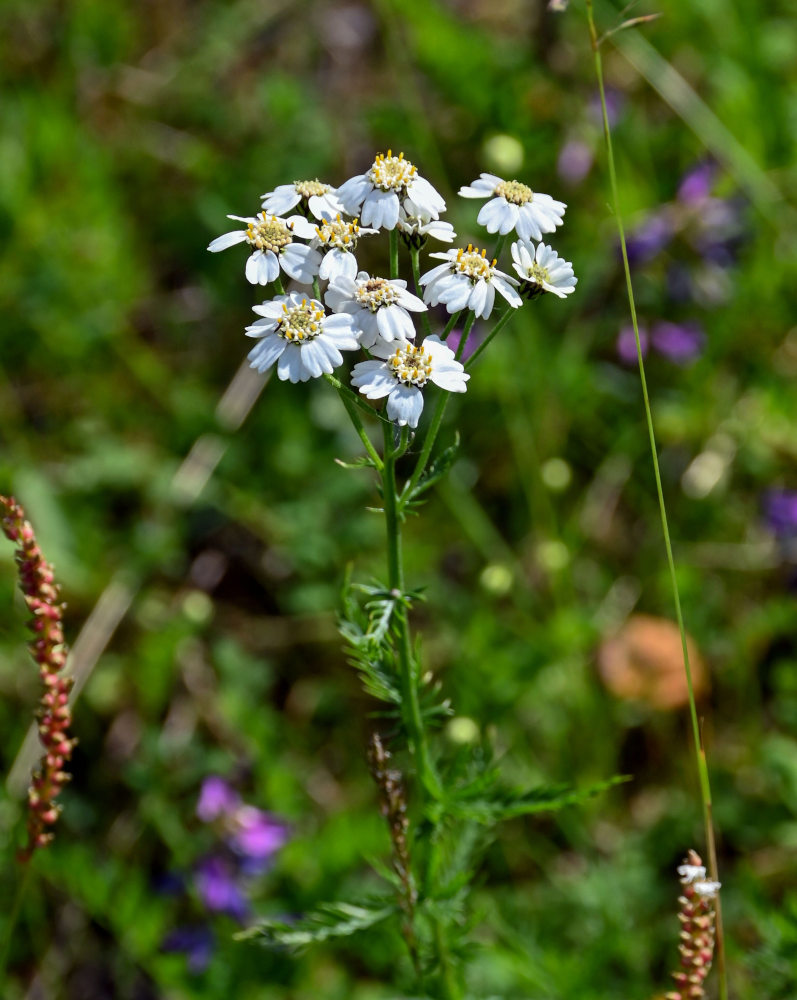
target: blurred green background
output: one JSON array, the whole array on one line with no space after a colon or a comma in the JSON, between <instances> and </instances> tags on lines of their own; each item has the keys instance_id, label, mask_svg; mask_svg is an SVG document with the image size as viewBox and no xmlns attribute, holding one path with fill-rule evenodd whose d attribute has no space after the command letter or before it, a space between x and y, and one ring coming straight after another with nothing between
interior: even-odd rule
<instances>
[{"instance_id":1,"label":"blurred green background","mask_svg":"<svg viewBox=\"0 0 797 1000\"><path fill-rule=\"evenodd\" d=\"M316 176L335 184L367 168L377 150L401 149L445 195L456 232L479 243L475 204L454 195L485 168L567 201L565 225L551 240L581 280L571 299L533 302L497 340L449 415L463 436L462 459L408 531L410 580L429 594L417 617L429 666L440 676L457 714L442 739L491 741L512 781L589 783L623 772L634 779L580 808L508 823L490 847L480 878L469 970L471 996L560 1000L661 996L677 945L675 864L701 840L700 807L671 626L672 608L637 375L627 356L627 306L608 197L593 70L582 6L557 15L521 0L161 0L4 2L0 30L0 310L0 488L25 504L68 600L67 627L84 684L74 718L79 744L55 844L42 855L13 948L9 999L394 998L406 969L398 937L382 930L293 958L231 940L239 925L205 906L195 875L217 835L195 815L202 780L223 774L248 802L289 824L290 841L245 889L254 912L284 916L377 885L371 862L390 847L364 758L371 708L344 656L334 622L346 563L364 580L381 570L381 529L370 475L334 464L359 452L341 407L326 385L292 386L239 373L255 291L242 279L243 251L210 256L205 246L277 184ZM648 373L687 623L705 679L701 701L715 796L733 998L795 998L797 931L797 379L795 211L797 114L797 34L789 0L680 1L650 25L612 36L603 53L642 325L649 334ZM27 654L10 544L0 551L0 771L12 772L37 698L37 676ZM17 885L10 841L22 809L8 787L0 796L1 900ZM602 29L619 24L619 10L599 5ZM378 270L384 263L370 247L362 262Z\"/></svg>"}]
</instances>

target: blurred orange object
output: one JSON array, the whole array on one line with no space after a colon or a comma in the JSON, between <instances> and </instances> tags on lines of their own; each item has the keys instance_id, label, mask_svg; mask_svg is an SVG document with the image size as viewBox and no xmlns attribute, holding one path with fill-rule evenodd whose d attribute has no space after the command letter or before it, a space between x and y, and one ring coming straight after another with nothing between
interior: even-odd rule
<instances>
[{"instance_id":1,"label":"blurred orange object","mask_svg":"<svg viewBox=\"0 0 797 1000\"><path fill-rule=\"evenodd\" d=\"M641 614L632 616L615 635L603 641L597 654L600 674L607 688L619 698L642 702L659 709L670 709L679 707L689 702L680 634L677 625L670 620ZM708 679L704 663L693 640L687 636L687 641L694 692L696 699L708 689Z\"/></svg>"}]
</instances>

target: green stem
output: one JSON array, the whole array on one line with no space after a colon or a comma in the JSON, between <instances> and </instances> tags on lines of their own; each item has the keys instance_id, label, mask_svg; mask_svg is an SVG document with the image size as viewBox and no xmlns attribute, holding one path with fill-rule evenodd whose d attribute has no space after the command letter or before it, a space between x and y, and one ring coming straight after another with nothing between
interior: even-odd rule
<instances>
[{"instance_id":1,"label":"green stem","mask_svg":"<svg viewBox=\"0 0 797 1000\"><path fill-rule=\"evenodd\" d=\"M456 325L462 313L461 311L453 314L447 323L441 335L440 339L445 343L448 337Z\"/></svg>"},{"instance_id":2,"label":"green stem","mask_svg":"<svg viewBox=\"0 0 797 1000\"><path fill-rule=\"evenodd\" d=\"M383 467L383 462L369 438L357 411L356 405L348 391L338 380L327 376L328 380L337 388L342 402L353 425L376 469L381 472Z\"/></svg>"},{"instance_id":3,"label":"green stem","mask_svg":"<svg viewBox=\"0 0 797 1000\"><path fill-rule=\"evenodd\" d=\"M322 377L331 385L343 395L352 403L370 416L375 416L382 419L379 413L370 406L361 395L351 390L333 375L326 373Z\"/></svg>"},{"instance_id":4,"label":"green stem","mask_svg":"<svg viewBox=\"0 0 797 1000\"><path fill-rule=\"evenodd\" d=\"M502 252L508 237L508 233L503 235L500 235L496 243L492 256L496 261L498 261Z\"/></svg>"},{"instance_id":5,"label":"green stem","mask_svg":"<svg viewBox=\"0 0 797 1000\"><path fill-rule=\"evenodd\" d=\"M443 993L445 1000L460 1000L462 995L449 954L442 923L436 916L431 919L437 955L440 966L440 976Z\"/></svg>"},{"instance_id":6,"label":"green stem","mask_svg":"<svg viewBox=\"0 0 797 1000\"><path fill-rule=\"evenodd\" d=\"M422 450L410 479L406 483L401 493L402 500L408 498L419 481L425 469L435 443L436 438L443 420L446 408L451 394L443 390L439 395L429 428L426 434ZM472 311L466 320L455 357L459 359L464 349L471 328L475 320L475 315ZM453 327L453 320L449 323Z\"/></svg>"},{"instance_id":7,"label":"green stem","mask_svg":"<svg viewBox=\"0 0 797 1000\"><path fill-rule=\"evenodd\" d=\"M397 229L389 230L390 278L395 279L399 277L399 235Z\"/></svg>"},{"instance_id":8,"label":"green stem","mask_svg":"<svg viewBox=\"0 0 797 1000\"><path fill-rule=\"evenodd\" d=\"M315 297L318 301L321 301L321 297L320 284L317 276L313 278L313 289Z\"/></svg>"},{"instance_id":9,"label":"green stem","mask_svg":"<svg viewBox=\"0 0 797 1000\"><path fill-rule=\"evenodd\" d=\"M593 12L593 0L586 0L586 9L597 80L601 99L604 139L606 147L613 208L620 241L627 293L635 339L639 371L661 520L677 622L679 628L688 694L695 755L701 793L706 841L711 878L716 880L718 876L715 839L712 820L712 801L707 763L702 745L685 629L664 497L651 409L647 385L623 222L620 210L618 186L612 141L605 96L602 62ZM718 980L721 1000L728 1000L727 975L720 902L718 897L715 902Z\"/></svg>"},{"instance_id":10,"label":"green stem","mask_svg":"<svg viewBox=\"0 0 797 1000\"><path fill-rule=\"evenodd\" d=\"M494 328L474 352L464 365L466 369L470 368L480 356L499 332L509 321L515 314L517 310L508 307L505 313L498 319Z\"/></svg>"},{"instance_id":11,"label":"green stem","mask_svg":"<svg viewBox=\"0 0 797 1000\"><path fill-rule=\"evenodd\" d=\"M26 891L31 879L32 864L29 859L24 865L24 869L18 885L14 900L9 912L8 921L5 928L4 938L0 952L0 987L6 983L6 970L14 932L21 910Z\"/></svg>"},{"instance_id":12,"label":"green stem","mask_svg":"<svg viewBox=\"0 0 797 1000\"><path fill-rule=\"evenodd\" d=\"M415 762L422 789L435 798L441 796L439 782L430 761L419 701L416 671L412 652L407 609L403 606L396 618L400 677L403 691L403 707L409 743ZM399 501L396 488L395 466L399 449L394 450L392 443L393 425L384 421L384 463L382 473L383 506L385 514L387 545L388 587L404 595L404 578Z\"/></svg>"},{"instance_id":13,"label":"green stem","mask_svg":"<svg viewBox=\"0 0 797 1000\"><path fill-rule=\"evenodd\" d=\"M273 284L278 294L285 294L285 289L280 276L279 273L275 279L274 278Z\"/></svg>"},{"instance_id":14,"label":"green stem","mask_svg":"<svg viewBox=\"0 0 797 1000\"><path fill-rule=\"evenodd\" d=\"M419 249L415 247L410 247L410 251L415 289L416 295L421 298L423 297L422 292L422 287L420 283L421 274L419 257L420 253ZM427 336L431 334L432 330L430 321L428 311L421 312L421 320L424 330L424 335Z\"/></svg>"}]
</instances>

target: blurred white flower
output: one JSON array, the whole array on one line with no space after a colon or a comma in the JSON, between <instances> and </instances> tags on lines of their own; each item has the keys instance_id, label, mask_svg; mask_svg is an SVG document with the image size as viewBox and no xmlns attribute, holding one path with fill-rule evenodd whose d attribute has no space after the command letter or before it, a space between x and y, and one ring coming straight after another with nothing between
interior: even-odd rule
<instances>
[{"instance_id":1,"label":"blurred white flower","mask_svg":"<svg viewBox=\"0 0 797 1000\"><path fill-rule=\"evenodd\" d=\"M721 887L721 883L717 881L696 881L691 883L691 887L697 894L703 898L716 898Z\"/></svg>"},{"instance_id":2,"label":"blurred white flower","mask_svg":"<svg viewBox=\"0 0 797 1000\"><path fill-rule=\"evenodd\" d=\"M324 221L316 229L316 235L310 246L324 254L319 270L319 277L323 280L333 281L337 278L343 276L353 279L357 274L357 262L354 254L359 238L363 235L377 234L377 229L359 227L357 218L350 222L342 221L340 214L333 220Z\"/></svg>"},{"instance_id":3,"label":"blurred white flower","mask_svg":"<svg viewBox=\"0 0 797 1000\"><path fill-rule=\"evenodd\" d=\"M229 232L218 237L209 244L208 251L218 252L237 244L246 242L255 249L246 262L245 274L248 281L253 284L265 285L277 279L281 267L287 275L300 283L310 284L318 272L322 256L307 245L294 242L294 237L311 240L316 234L315 227L302 216L295 216L285 219L262 212L258 217L239 217L231 214L227 217L247 224L247 229Z\"/></svg>"},{"instance_id":4,"label":"blurred white flower","mask_svg":"<svg viewBox=\"0 0 797 1000\"><path fill-rule=\"evenodd\" d=\"M540 243L534 248L533 244L527 241L519 241L512 244L511 251L515 270L522 280L521 293L528 292L531 297L549 291L562 299L573 292L578 280L574 275L572 264L560 257L550 246Z\"/></svg>"},{"instance_id":5,"label":"blurred white flower","mask_svg":"<svg viewBox=\"0 0 797 1000\"><path fill-rule=\"evenodd\" d=\"M444 303L449 313L454 313L466 308L472 310L476 317L489 318L493 308L496 289L514 309L522 305L522 299L512 286L518 284L517 280L497 269L495 259L491 263L486 257L486 250L480 251L469 244L467 249L454 249L429 255L447 262L437 266L421 277L420 282L425 286L424 301L432 305Z\"/></svg>"},{"instance_id":6,"label":"blurred white flower","mask_svg":"<svg viewBox=\"0 0 797 1000\"><path fill-rule=\"evenodd\" d=\"M278 379L298 383L330 372L344 362L340 350L355 350L360 346L348 315L325 315L322 303L297 292L292 292L254 307L253 311L263 317L245 330L248 336L258 338L259 342L248 354L249 366L263 373L277 363Z\"/></svg>"},{"instance_id":7,"label":"blurred white flower","mask_svg":"<svg viewBox=\"0 0 797 1000\"><path fill-rule=\"evenodd\" d=\"M551 233L561 224L567 204L554 200L551 196L534 192L527 186L516 180L508 181L490 173L483 173L471 185L462 187L459 192L462 197L479 199L490 198L478 213L477 222L485 226L488 232L504 235L514 229L521 238L540 240L543 233Z\"/></svg>"},{"instance_id":8,"label":"blurred white flower","mask_svg":"<svg viewBox=\"0 0 797 1000\"><path fill-rule=\"evenodd\" d=\"M681 882L686 885L697 881L705 879L706 873L706 869L704 865L684 864L677 868L677 872L680 877Z\"/></svg>"},{"instance_id":9,"label":"blurred white flower","mask_svg":"<svg viewBox=\"0 0 797 1000\"><path fill-rule=\"evenodd\" d=\"M390 230L397 227L401 207L410 215L437 219L446 206L444 200L431 184L419 175L416 167L401 154L394 157L389 149L387 155L378 154L369 170L346 181L336 192L348 215L359 215L362 224Z\"/></svg>"},{"instance_id":10,"label":"blurred white flower","mask_svg":"<svg viewBox=\"0 0 797 1000\"><path fill-rule=\"evenodd\" d=\"M401 426L416 428L423 409L423 387L430 381L444 390L464 393L469 376L455 359L453 351L436 336L429 336L419 346L403 341L392 344L379 343L373 349L373 353L382 360L369 360L355 364L352 374L352 384L369 399L387 398L387 416Z\"/></svg>"},{"instance_id":11,"label":"blurred white flower","mask_svg":"<svg viewBox=\"0 0 797 1000\"><path fill-rule=\"evenodd\" d=\"M330 283L325 295L325 303L336 313L345 313L352 317L354 330L358 332L361 345L369 350L379 341L389 343L395 340L413 340L416 332L413 321L409 313L426 311L426 306L418 297L408 291L404 280L372 277L362 270L354 280L346 276L340 276Z\"/></svg>"},{"instance_id":12,"label":"blurred white flower","mask_svg":"<svg viewBox=\"0 0 797 1000\"><path fill-rule=\"evenodd\" d=\"M318 220L333 219L339 213L343 212L343 208L336 195L336 191L332 186L316 180L296 181L291 184L277 186L274 190L262 195L262 208L267 213L282 216L304 200L313 216Z\"/></svg>"}]
</instances>

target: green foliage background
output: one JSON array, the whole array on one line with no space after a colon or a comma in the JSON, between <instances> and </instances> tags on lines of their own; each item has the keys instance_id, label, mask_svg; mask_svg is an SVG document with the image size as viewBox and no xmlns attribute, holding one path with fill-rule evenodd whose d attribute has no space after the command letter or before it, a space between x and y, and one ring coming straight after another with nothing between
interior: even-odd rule
<instances>
[{"instance_id":1,"label":"green foliage background","mask_svg":"<svg viewBox=\"0 0 797 1000\"><path fill-rule=\"evenodd\" d=\"M0 485L25 504L64 589L73 641L100 598L121 618L77 702L75 773L55 845L37 859L38 876L14 944L10 998L345 998L392 998L406 958L386 928L292 958L232 941L233 922L215 921L217 948L208 971L195 975L160 946L171 928L203 919L199 902L160 891L166 873L187 871L212 845L194 810L201 779L218 772L236 781L247 800L288 820L293 839L251 891L256 912L280 918L377 885L370 859L386 856L388 841L365 763L369 705L343 655L334 617L346 563L363 579L381 570L381 526L368 473L343 471L332 459L356 456L359 446L328 386L269 383L240 428L218 403L242 361L253 295L235 250L213 258L204 249L232 213L251 214L262 192L304 176L338 182L366 168L376 150L401 149L447 197L456 232L478 241L476 206L453 195L483 169L518 177L570 205L555 244L581 279L573 298L534 303L499 337L455 408L464 456L409 529L409 581L428 590L418 617L427 658L464 724L443 731L452 743L470 730L496 747L509 780L587 784L624 772L634 779L582 807L510 821L490 848L480 880L469 975L472 997L651 998L664 992L676 945L674 864L702 835L686 715L618 699L604 688L595 665L599 642L633 611L672 616L637 375L617 361L615 339L628 314L607 193L586 28L579 4L558 17L521 0L279 0L6 1L0 10L0 232L1 236ZM797 622L794 542L776 542L761 516L766 489L797 486L795 172L797 36L788 1L680 2L642 29L606 43L607 80L620 105L615 131L623 202L630 228L675 196L682 174L709 153L721 164L716 193L738 203L743 239L714 301L682 304L669 297L665 266L703 267L686 234L635 274L643 321L698 319L708 335L703 356L686 368L651 354L649 377L688 627L712 672L705 731L712 767L734 998L793 997L797 943ZM25 648L10 547L4 547L1 579L0 770L11 770L38 694ZM17 884L9 841L21 814L17 796L2 792L0 899ZM579 184L557 177L557 157L568 138L593 151L596 163ZM705 453L720 455L721 472L708 490L690 489L687 471ZM495 136L516 139L524 159L516 168ZM619 12L600 6L603 27L618 24Z\"/></svg>"}]
</instances>

